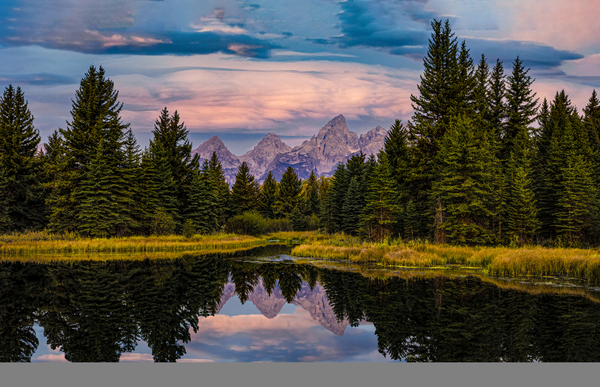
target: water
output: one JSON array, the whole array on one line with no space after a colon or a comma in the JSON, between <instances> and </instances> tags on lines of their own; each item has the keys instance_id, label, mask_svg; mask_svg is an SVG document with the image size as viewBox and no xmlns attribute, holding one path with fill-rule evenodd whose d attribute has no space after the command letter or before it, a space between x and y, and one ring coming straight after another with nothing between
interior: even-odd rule
<instances>
[{"instance_id":1,"label":"water","mask_svg":"<svg viewBox=\"0 0 600 387\"><path fill-rule=\"evenodd\" d=\"M391 271L326 262L294 260L276 250L255 250L249 256L187 255L177 259L98 262L91 261L45 264L0 262L0 361L62 361L85 362L146 361L209 362L285 361L290 362L323 361L347 362L402 361L538 361L549 362L600 361L600 296L596 290L543 280L548 284L538 284L533 281L492 279L479 274L431 271Z\"/></svg>"}]
</instances>

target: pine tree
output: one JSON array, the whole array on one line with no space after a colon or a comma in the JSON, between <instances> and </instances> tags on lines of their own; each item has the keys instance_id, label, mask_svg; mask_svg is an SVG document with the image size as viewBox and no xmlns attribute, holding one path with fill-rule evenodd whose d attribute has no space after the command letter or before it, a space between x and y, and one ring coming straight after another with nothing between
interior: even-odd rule
<instances>
[{"instance_id":1,"label":"pine tree","mask_svg":"<svg viewBox=\"0 0 600 387\"><path fill-rule=\"evenodd\" d=\"M207 234L218 230L218 206L217 187L214 186L214 182L209 177L209 165L207 160L205 160L202 167L201 171L195 171L190 189L188 215L187 217L193 222L194 229L201 232L203 234Z\"/></svg>"},{"instance_id":2,"label":"pine tree","mask_svg":"<svg viewBox=\"0 0 600 387\"><path fill-rule=\"evenodd\" d=\"M534 192L532 188L532 182L530 178L528 155L524 155L521 159L517 159L512 153L508 163L507 174L508 185L507 196L506 227L505 232L507 241L516 240L520 246L532 242L538 228L539 224L537 217L538 210L536 204Z\"/></svg>"},{"instance_id":3,"label":"pine tree","mask_svg":"<svg viewBox=\"0 0 600 387\"><path fill-rule=\"evenodd\" d=\"M385 153L380 152L378 158L378 162L371 172L371 175L368 180L368 187L365 198L366 202L360 222L362 232L371 240L383 241L385 237L391 234L396 221L399 208L397 204L396 192L394 191L395 182L390 173L390 166Z\"/></svg>"},{"instance_id":4,"label":"pine tree","mask_svg":"<svg viewBox=\"0 0 600 387\"><path fill-rule=\"evenodd\" d=\"M282 176L279 186L278 196L276 201L277 213L279 216L284 217L290 216L294 208L296 207L300 208L303 204L302 187L302 183L294 169L290 166L286 170Z\"/></svg>"},{"instance_id":5,"label":"pine tree","mask_svg":"<svg viewBox=\"0 0 600 387\"><path fill-rule=\"evenodd\" d=\"M151 148L154 143L159 142L164 150L173 178L175 184L178 210L181 215L185 211L189 187L193 175L193 171L199 169L199 155L191 155L192 145L187 137L189 132L186 128L184 123L180 121L180 116L176 110L170 117L166 106L161 112L159 117L155 122L153 133L153 138L150 142Z\"/></svg>"},{"instance_id":6,"label":"pine tree","mask_svg":"<svg viewBox=\"0 0 600 387\"><path fill-rule=\"evenodd\" d=\"M126 137L124 145L123 179L127 182L125 188L123 200L125 212L129 222L120 224L122 228L120 231L121 235L136 233L140 231L141 223L143 219L143 209L139 206L141 194L140 192L141 172L141 153L140 148L131 129L126 132Z\"/></svg>"},{"instance_id":7,"label":"pine tree","mask_svg":"<svg viewBox=\"0 0 600 387\"><path fill-rule=\"evenodd\" d=\"M53 185L53 192L49 203L51 207L50 226L55 231L75 230L79 228L79 221L86 218L80 215L82 202L75 199L75 193L82 191L91 159L96 156L98 144L102 141L102 152L112 180L110 196L117 202L119 218L118 224L127 224L130 220L127 215L126 184L123 174L125 129L130 125L122 123L120 113L123 105L118 102L118 92L114 88L114 82L104 77L104 69L90 66L77 91L71 112L72 121L67 123L67 129L59 129L65 160L59 164L61 168ZM115 234L118 230L114 228L110 231Z\"/></svg>"},{"instance_id":8,"label":"pine tree","mask_svg":"<svg viewBox=\"0 0 600 387\"><path fill-rule=\"evenodd\" d=\"M405 214L404 229L404 237L410 240L414 239L417 234L418 228L418 214L416 211L416 207L411 199L406 206Z\"/></svg>"},{"instance_id":9,"label":"pine tree","mask_svg":"<svg viewBox=\"0 0 600 387\"><path fill-rule=\"evenodd\" d=\"M473 101L473 106L474 112L484 123L490 123L491 119L491 114L490 105L488 97L490 93L490 77L489 68L484 54L482 54L480 61L474 74Z\"/></svg>"},{"instance_id":10,"label":"pine tree","mask_svg":"<svg viewBox=\"0 0 600 387\"><path fill-rule=\"evenodd\" d=\"M217 216L217 223L219 228L224 226L230 213L230 190L223 171L222 166L215 152L213 152L208 163L208 168L206 172L211 183L215 190L215 195L217 199L217 204L216 208Z\"/></svg>"},{"instance_id":11,"label":"pine tree","mask_svg":"<svg viewBox=\"0 0 600 387\"><path fill-rule=\"evenodd\" d=\"M149 234L151 231L152 220L157 210L160 206L158 188L159 190L159 183L157 180L157 170L150 151L147 149L142 153L141 160L140 170L139 191L140 195L139 199L138 208L140 212L140 226L145 234Z\"/></svg>"},{"instance_id":12,"label":"pine tree","mask_svg":"<svg viewBox=\"0 0 600 387\"><path fill-rule=\"evenodd\" d=\"M278 184L276 180L275 180L271 171L270 170L262 185L259 191L259 197L258 201L261 214L267 219L271 219L275 218L275 213L276 209L275 204L277 198Z\"/></svg>"},{"instance_id":13,"label":"pine tree","mask_svg":"<svg viewBox=\"0 0 600 387\"><path fill-rule=\"evenodd\" d=\"M314 170L313 170L306 181L305 189L306 205L305 211L308 216L320 214L320 207L319 186L319 182L316 174Z\"/></svg>"},{"instance_id":14,"label":"pine tree","mask_svg":"<svg viewBox=\"0 0 600 387\"><path fill-rule=\"evenodd\" d=\"M8 184L8 180L6 177L6 171L4 168L0 167L0 233L6 233L9 229L11 224L9 214L9 207L8 194L6 188ZM2 165L2 155L0 155L0 166Z\"/></svg>"},{"instance_id":15,"label":"pine tree","mask_svg":"<svg viewBox=\"0 0 600 387\"><path fill-rule=\"evenodd\" d=\"M583 110L584 114L583 122L589 139L591 149L593 153L593 157L595 177L594 177L597 182L597 185L600 184L600 101L597 96L596 91L594 89L588 104Z\"/></svg>"},{"instance_id":16,"label":"pine tree","mask_svg":"<svg viewBox=\"0 0 600 387\"><path fill-rule=\"evenodd\" d=\"M291 210L290 220L292 224L292 227L294 231L305 231L306 229L306 219L302 212L298 207L294 207L292 211Z\"/></svg>"},{"instance_id":17,"label":"pine tree","mask_svg":"<svg viewBox=\"0 0 600 387\"><path fill-rule=\"evenodd\" d=\"M590 231L596 227L595 222L597 209L593 198L596 194L595 185L589 185L589 179L593 180L594 168L594 153L591 148L585 128L575 108L571 106L568 96L563 91L556 94L555 98L551 105L546 124L542 127L536 160L537 164L537 183L536 194L539 202L542 237L551 239L566 232L570 241L591 238L590 234L584 238L581 230L574 232L571 226L566 226L564 222L570 224L569 211L565 210L565 206L585 206L587 214L582 230ZM587 199L580 196L577 203L569 203L573 195L579 195L579 189L587 190ZM577 215L579 219L585 218Z\"/></svg>"},{"instance_id":18,"label":"pine tree","mask_svg":"<svg viewBox=\"0 0 600 387\"><path fill-rule=\"evenodd\" d=\"M172 218L176 225L180 222L180 217L178 209L177 194L177 187L172 174L167 151L162 147L162 143L158 142L151 143L150 150L153 164L156 171L155 180L157 191L158 208L168 216Z\"/></svg>"},{"instance_id":19,"label":"pine tree","mask_svg":"<svg viewBox=\"0 0 600 387\"><path fill-rule=\"evenodd\" d=\"M0 158L0 169L4 169L5 181L5 200L8 207L8 229L21 231L27 229L41 229L45 222L45 208L40 185L41 165L36 155L37 147L40 141L39 131L33 125L34 118L28 108L28 104L20 87L14 88L10 84L0 98L0 154L4 157Z\"/></svg>"},{"instance_id":20,"label":"pine tree","mask_svg":"<svg viewBox=\"0 0 600 387\"><path fill-rule=\"evenodd\" d=\"M486 134L479 136L472 120L464 115L454 120L442 141L439 156L441 164L441 179L434 184L433 196L439 198L438 207L440 218L437 225L439 235L438 242L447 242L462 244L487 244L491 242L491 236L487 226L491 214L488 207L490 197L489 154L489 142Z\"/></svg>"},{"instance_id":21,"label":"pine tree","mask_svg":"<svg viewBox=\"0 0 600 387\"><path fill-rule=\"evenodd\" d=\"M246 162L242 162L236 175L236 180L232 188L231 203L232 211L232 215L238 215L248 211L256 209L258 201L258 183L254 181L254 176L250 174L248 166Z\"/></svg>"},{"instance_id":22,"label":"pine tree","mask_svg":"<svg viewBox=\"0 0 600 387\"><path fill-rule=\"evenodd\" d=\"M346 233L353 235L357 234L360 227L360 217L364 208L364 195L359 178L355 176L351 178L342 209L342 230Z\"/></svg>"},{"instance_id":23,"label":"pine tree","mask_svg":"<svg viewBox=\"0 0 600 387\"><path fill-rule=\"evenodd\" d=\"M507 116L505 99L506 95L505 75L504 74L503 62L498 59L491 73L489 81L489 91L487 96L489 107L489 112L490 116L489 121L492 127L495 129L497 137L499 138L506 132L504 127Z\"/></svg>"},{"instance_id":24,"label":"pine tree","mask_svg":"<svg viewBox=\"0 0 600 387\"><path fill-rule=\"evenodd\" d=\"M400 120L396 120L390 128L384 140L383 152L385 153L390 166L390 172L396 183L395 188L398 199L398 204L404 209L411 198L408 181L410 173L410 151L408 143L408 130ZM402 216L397 219L395 233L401 236L404 232L405 224L404 225L405 218ZM374 158L367 161L365 168L365 186L368 185L368 178L370 166L375 164ZM418 227L413 230L416 235L418 232Z\"/></svg>"},{"instance_id":25,"label":"pine tree","mask_svg":"<svg viewBox=\"0 0 600 387\"><path fill-rule=\"evenodd\" d=\"M433 32L429 41L428 51L424 61L424 72L421 78L421 82L418 86L419 96L411 95L412 106L415 112L409 125L410 158L411 162L407 181L410 192L410 197L417 207L417 211L420 215L419 224L420 236L428 236L431 229L431 221L434 217L435 207L431 197L432 184L438 177L439 172L438 153L441 139L447 130L452 117L462 112L469 102L464 99L471 94L469 90L462 91L461 87L469 87L463 82L468 82L470 59L464 45L460 57L460 66L456 39L451 31L448 19L443 25L441 21L434 20L432 24Z\"/></svg>"},{"instance_id":26,"label":"pine tree","mask_svg":"<svg viewBox=\"0 0 600 387\"><path fill-rule=\"evenodd\" d=\"M338 163L337 167L334 173L331 186L328 194L330 217L330 232L340 232L343 228L343 207L349 184L348 172L345 165L342 163Z\"/></svg>"},{"instance_id":27,"label":"pine tree","mask_svg":"<svg viewBox=\"0 0 600 387\"><path fill-rule=\"evenodd\" d=\"M78 189L74 194L75 199L81 202L80 209L77 214L78 222L78 230L82 235L90 237L106 237L112 234L117 225L119 218L118 208L112 194L114 188L111 173L112 172L108 166L105 158L103 142L101 139L94 156L86 167L86 176L82 181Z\"/></svg>"},{"instance_id":28,"label":"pine tree","mask_svg":"<svg viewBox=\"0 0 600 387\"><path fill-rule=\"evenodd\" d=\"M536 94L532 91L531 86L534 81L528 74L529 69L525 70L522 62L518 56L513 63L512 73L508 78L508 84L506 96L507 103L506 110L508 119L505 126L505 130L502 134L503 144L502 160L507 160L511 152L516 152L515 147L530 148L530 141L533 130L530 126L537 116L537 103Z\"/></svg>"}]
</instances>

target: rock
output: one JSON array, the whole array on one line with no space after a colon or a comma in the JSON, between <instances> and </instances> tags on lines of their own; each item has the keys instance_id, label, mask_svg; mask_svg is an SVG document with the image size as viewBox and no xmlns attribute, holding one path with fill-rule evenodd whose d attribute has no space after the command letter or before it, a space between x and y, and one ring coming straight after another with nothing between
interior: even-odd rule
<instances>
[{"instance_id":1,"label":"rock","mask_svg":"<svg viewBox=\"0 0 600 387\"><path fill-rule=\"evenodd\" d=\"M236 156L230 152L219 137L216 134L201 144L199 147L192 151L192 154L198 154L201 158L200 163L202 166L203 161L211 158L213 152L215 152L221 163L227 181L231 186L235 181L235 176L241 163L237 156Z\"/></svg>"},{"instance_id":2,"label":"rock","mask_svg":"<svg viewBox=\"0 0 600 387\"><path fill-rule=\"evenodd\" d=\"M269 133L250 151L238 158L241 162L245 161L248 165L250 169L250 173L257 177L263 175L267 167L279 154L283 154L291 151L293 149L281 141L281 139L277 134Z\"/></svg>"}]
</instances>

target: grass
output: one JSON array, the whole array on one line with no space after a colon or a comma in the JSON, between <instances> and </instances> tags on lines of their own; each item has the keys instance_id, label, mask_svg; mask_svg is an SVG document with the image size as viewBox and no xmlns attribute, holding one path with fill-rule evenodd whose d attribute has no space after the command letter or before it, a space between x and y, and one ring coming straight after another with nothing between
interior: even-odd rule
<instances>
[{"instance_id":1,"label":"grass","mask_svg":"<svg viewBox=\"0 0 600 387\"><path fill-rule=\"evenodd\" d=\"M292 255L303 257L316 257L324 259L348 261L359 263L375 263L392 267L431 268L457 264L462 267L481 268L490 275L501 276L551 276L572 277L595 282L600 281L600 252L594 249L577 249L530 247L517 248L497 247L465 247L445 245L436 245L420 241L404 243L400 241L394 241L382 243L365 243L355 238L337 234L329 239L312 241L293 248Z\"/></svg>"},{"instance_id":2,"label":"grass","mask_svg":"<svg viewBox=\"0 0 600 387\"><path fill-rule=\"evenodd\" d=\"M0 256L6 259L16 255L35 255L42 256L49 253L56 254L135 253L177 252L184 251L217 251L249 248L268 244L266 239L249 236L242 236L231 234L196 235L191 238L173 235L169 236L136 237L114 238L81 238L74 234L53 234L45 232L38 232L34 233L14 234L0 236Z\"/></svg>"}]
</instances>

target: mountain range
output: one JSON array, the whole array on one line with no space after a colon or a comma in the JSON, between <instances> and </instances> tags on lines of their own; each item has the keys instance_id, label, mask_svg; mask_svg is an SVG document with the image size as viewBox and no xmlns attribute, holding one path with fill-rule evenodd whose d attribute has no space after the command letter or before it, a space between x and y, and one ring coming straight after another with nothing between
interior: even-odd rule
<instances>
[{"instance_id":1,"label":"mountain range","mask_svg":"<svg viewBox=\"0 0 600 387\"><path fill-rule=\"evenodd\" d=\"M349 322L345 317L342 321L338 320L334 311L327 297L325 289L320 284L316 284L312 291L308 283L303 283L301 288L293 299L292 304L296 305L309 312L312 319L320 324L331 332L342 337ZM254 304L257 308L266 318L271 319L277 316L287 301L277 285L270 295L269 295L260 279L252 291L248 296L248 300ZM227 301L235 295L235 284L231 282L225 285L217 310L215 314L218 314Z\"/></svg>"},{"instance_id":2,"label":"mountain range","mask_svg":"<svg viewBox=\"0 0 600 387\"><path fill-rule=\"evenodd\" d=\"M280 180L288 166L292 166L301 179L307 179L313 170L320 176L331 176L338 162L343 162L361 151L368 156L377 153L383 146L387 130L379 126L359 136L349 130L343 115L338 115L330 121L309 140L304 141L301 145L292 148L284 143L278 135L271 133L267 134L254 148L243 155L237 156L230 152L218 136L214 136L208 139L191 153L200 155L201 161L210 158L215 151L222 165L227 181L232 185L235 181L235 176L241 163L245 161L249 167L250 171L260 183L271 170L276 180Z\"/></svg>"}]
</instances>

